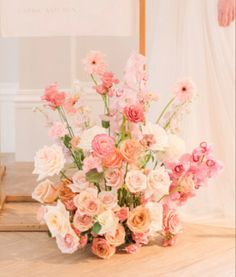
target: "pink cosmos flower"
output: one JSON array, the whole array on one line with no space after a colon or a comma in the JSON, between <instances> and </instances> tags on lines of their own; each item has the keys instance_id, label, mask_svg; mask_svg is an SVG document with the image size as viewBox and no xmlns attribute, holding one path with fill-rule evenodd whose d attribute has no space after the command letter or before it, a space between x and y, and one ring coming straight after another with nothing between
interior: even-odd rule
<instances>
[{"instance_id":1,"label":"pink cosmos flower","mask_svg":"<svg viewBox=\"0 0 236 277\"><path fill-rule=\"evenodd\" d=\"M86 173L93 169L97 169L98 172L102 172L103 171L102 164L102 160L98 157L91 155L87 157L86 157L83 162L83 171Z\"/></svg>"},{"instance_id":2,"label":"pink cosmos flower","mask_svg":"<svg viewBox=\"0 0 236 277\"><path fill-rule=\"evenodd\" d=\"M63 92L59 92L57 84L53 84L51 85L45 89L45 92L43 96L42 95L42 100L43 100L47 101L49 106L54 110L55 109L58 107L63 105L65 101L65 93Z\"/></svg>"},{"instance_id":3,"label":"pink cosmos flower","mask_svg":"<svg viewBox=\"0 0 236 277\"><path fill-rule=\"evenodd\" d=\"M89 52L85 59L83 61L85 67L85 71L90 74L95 74L102 75L105 71L107 67L107 63L105 61L104 56L101 52L97 51L93 51Z\"/></svg>"},{"instance_id":4,"label":"pink cosmos flower","mask_svg":"<svg viewBox=\"0 0 236 277\"><path fill-rule=\"evenodd\" d=\"M144 122L145 117L144 112L144 107L142 105L138 104L137 105L133 105L127 106L124 108L124 113L128 121L135 123L142 122Z\"/></svg>"},{"instance_id":5,"label":"pink cosmos flower","mask_svg":"<svg viewBox=\"0 0 236 277\"><path fill-rule=\"evenodd\" d=\"M54 122L52 126L50 128L48 132L49 137L54 138L52 139L57 139L65 136L68 132L66 128L66 125L64 123L60 122Z\"/></svg>"},{"instance_id":6,"label":"pink cosmos flower","mask_svg":"<svg viewBox=\"0 0 236 277\"><path fill-rule=\"evenodd\" d=\"M106 134L98 134L100 135L96 135L92 141L92 148L94 152L94 155L101 158L105 158L108 155L114 152L115 148L115 139L112 137Z\"/></svg>"},{"instance_id":7,"label":"pink cosmos flower","mask_svg":"<svg viewBox=\"0 0 236 277\"><path fill-rule=\"evenodd\" d=\"M182 102L186 102L192 100L193 97L195 96L196 92L195 86L193 82L192 81L187 79L185 79L178 81L175 85L174 89L174 93L179 101Z\"/></svg>"}]
</instances>

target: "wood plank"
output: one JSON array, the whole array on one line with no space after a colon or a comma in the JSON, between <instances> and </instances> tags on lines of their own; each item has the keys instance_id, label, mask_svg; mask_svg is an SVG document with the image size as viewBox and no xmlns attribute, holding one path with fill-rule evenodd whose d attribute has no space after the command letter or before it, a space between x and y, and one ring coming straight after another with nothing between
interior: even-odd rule
<instances>
[{"instance_id":1,"label":"wood plank","mask_svg":"<svg viewBox=\"0 0 236 277\"><path fill-rule=\"evenodd\" d=\"M5 176L6 168L5 166L1 165L0 166L0 212L3 209L5 201L6 196L5 195L5 191L3 181L3 177Z\"/></svg>"},{"instance_id":2,"label":"wood plank","mask_svg":"<svg viewBox=\"0 0 236 277\"><path fill-rule=\"evenodd\" d=\"M145 55L146 55L146 0L139 0L139 50L140 54Z\"/></svg>"}]
</instances>

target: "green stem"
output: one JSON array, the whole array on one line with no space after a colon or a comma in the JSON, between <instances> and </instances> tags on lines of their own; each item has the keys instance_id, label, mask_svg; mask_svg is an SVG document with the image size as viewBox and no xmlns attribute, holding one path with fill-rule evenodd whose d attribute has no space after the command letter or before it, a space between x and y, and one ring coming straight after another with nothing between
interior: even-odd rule
<instances>
[{"instance_id":1,"label":"green stem","mask_svg":"<svg viewBox=\"0 0 236 277\"><path fill-rule=\"evenodd\" d=\"M175 97L173 97L167 104L163 110L162 111L160 115L156 121L156 124L159 124L160 121L163 116L166 112L167 110L171 105L174 101L175 99Z\"/></svg>"},{"instance_id":2,"label":"green stem","mask_svg":"<svg viewBox=\"0 0 236 277\"><path fill-rule=\"evenodd\" d=\"M167 129L170 125L172 121L180 109L183 105L183 104L179 105L178 105L176 109L173 113L168 121L164 126L164 129Z\"/></svg>"},{"instance_id":3,"label":"green stem","mask_svg":"<svg viewBox=\"0 0 236 277\"><path fill-rule=\"evenodd\" d=\"M64 172L62 171L60 171L61 176L67 180L71 182L72 182L72 180L66 176Z\"/></svg>"}]
</instances>

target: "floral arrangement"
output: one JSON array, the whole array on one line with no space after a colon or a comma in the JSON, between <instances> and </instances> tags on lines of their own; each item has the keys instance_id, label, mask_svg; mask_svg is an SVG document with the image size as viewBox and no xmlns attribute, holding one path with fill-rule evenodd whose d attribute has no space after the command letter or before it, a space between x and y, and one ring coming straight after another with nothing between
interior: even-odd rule
<instances>
[{"instance_id":1,"label":"floral arrangement","mask_svg":"<svg viewBox=\"0 0 236 277\"><path fill-rule=\"evenodd\" d=\"M45 146L36 153L34 174L38 174L38 178L40 182L33 192L32 197L42 203L37 215L40 222L47 224L50 236L55 237L59 249L64 253L72 253L90 244L93 253L101 258L110 258L117 250L135 253L144 245L161 235L164 247L174 245L179 233L183 232L178 213L178 207L186 203L188 199L194 196L199 188L203 186L222 169L222 164L213 157L211 146L204 141L190 153L185 153L185 142L177 135L181 119L189 107L196 94L196 88L190 80L182 80L177 82L173 90L173 96L154 123L148 122L147 115L151 102L159 99L147 90L147 82L146 61L145 57L133 52L126 65L123 82L119 81L112 72L108 71L108 67L103 54L92 50L84 60L85 69L92 79L94 92L100 95L104 106L104 114L99 118L100 126L91 120L88 109L77 83L74 93L64 93L54 84L45 89L45 93L42 98L44 105L39 110L46 116L49 136L54 140L53 146ZM60 118L56 121L49 116L51 110L57 113ZM55 175L59 175L58 182L46 179Z\"/></svg>"}]
</instances>

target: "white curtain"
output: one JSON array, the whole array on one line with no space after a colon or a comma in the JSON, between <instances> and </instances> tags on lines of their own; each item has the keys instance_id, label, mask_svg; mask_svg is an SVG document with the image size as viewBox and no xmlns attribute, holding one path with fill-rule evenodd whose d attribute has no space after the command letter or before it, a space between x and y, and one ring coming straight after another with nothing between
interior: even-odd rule
<instances>
[{"instance_id":1,"label":"white curtain","mask_svg":"<svg viewBox=\"0 0 236 277\"><path fill-rule=\"evenodd\" d=\"M222 175L206 187L200 190L196 198L191 199L182 212L185 219L212 224L229 225L234 225L235 189L235 105L235 47L234 40L235 28L234 24L227 28L219 27L217 20L217 0L148 0L148 53L150 77L150 89L158 91L163 102L158 106L159 110L171 95L171 88L176 79L187 76L191 77L197 85L199 96L193 105L191 113L183 124L183 135L186 140L189 151L203 140L213 143L217 157L224 161L225 167ZM154 110L150 116L154 117Z\"/></svg>"}]
</instances>

